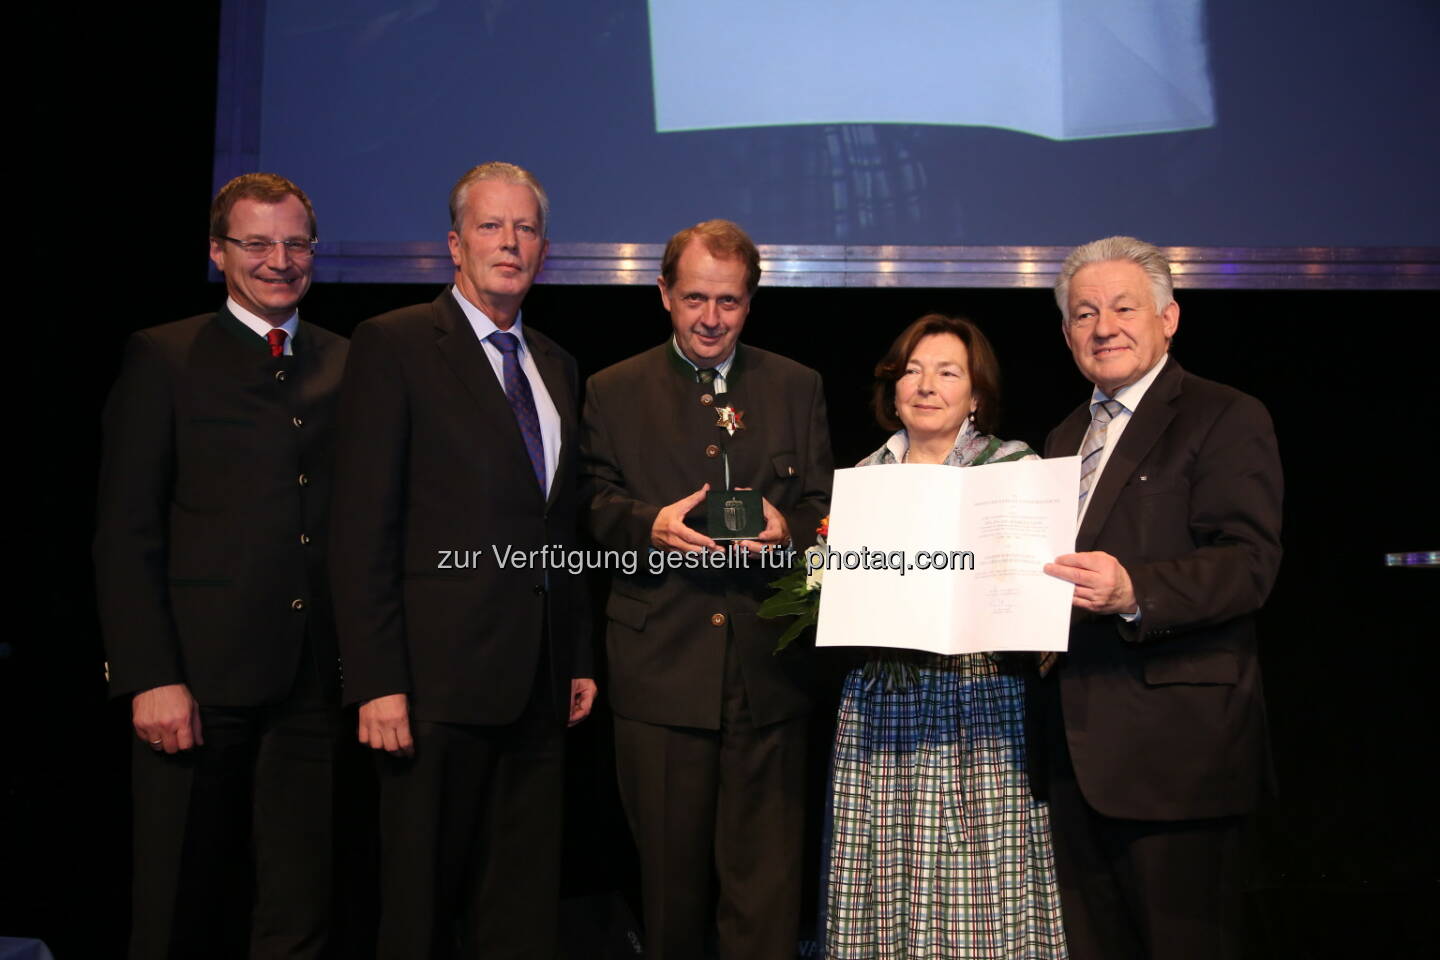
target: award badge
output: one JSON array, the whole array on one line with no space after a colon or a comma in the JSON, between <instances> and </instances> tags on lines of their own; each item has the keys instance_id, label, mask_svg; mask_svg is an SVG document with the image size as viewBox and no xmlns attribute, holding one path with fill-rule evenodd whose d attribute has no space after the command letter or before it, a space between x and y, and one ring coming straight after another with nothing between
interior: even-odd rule
<instances>
[{"instance_id":1,"label":"award badge","mask_svg":"<svg viewBox=\"0 0 1440 960\"><path fill-rule=\"evenodd\" d=\"M753 539L763 532L765 525L761 494L755 490L732 490L728 452L723 441L720 446L724 472L724 490L718 491L713 490L707 494L708 533L715 541ZM736 431L746 428L743 422L744 412L729 404L715 407L717 418L716 427L725 430L728 436L733 437Z\"/></svg>"}]
</instances>

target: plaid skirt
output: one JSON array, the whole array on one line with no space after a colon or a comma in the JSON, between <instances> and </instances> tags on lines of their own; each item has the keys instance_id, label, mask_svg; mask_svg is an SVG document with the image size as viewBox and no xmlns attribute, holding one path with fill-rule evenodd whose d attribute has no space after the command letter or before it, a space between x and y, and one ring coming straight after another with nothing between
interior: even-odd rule
<instances>
[{"instance_id":1,"label":"plaid skirt","mask_svg":"<svg viewBox=\"0 0 1440 960\"><path fill-rule=\"evenodd\" d=\"M881 684L867 684L860 669L848 674L840 709L833 762L831 810L833 821L826 900L826 952L830 960L1058 960L1067 957L1046 806L1032 799L1026 776L1023 679L983 654L944 657L926 654L909 656L919 667L919 680L902 690L881 690Z\"/></svg>"}]
</instances>

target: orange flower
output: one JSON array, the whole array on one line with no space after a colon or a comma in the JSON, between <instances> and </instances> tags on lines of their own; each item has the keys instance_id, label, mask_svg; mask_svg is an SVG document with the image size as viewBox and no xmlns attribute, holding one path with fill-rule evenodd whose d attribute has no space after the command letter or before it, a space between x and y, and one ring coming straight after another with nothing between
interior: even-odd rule
<instances>
[{"instance_id":1,"label":"orange flower","mask_svg":"<svg viewBox=\"0 0 1440 960\"><path fill-rule=\"evenodd\" d=\"M819 536L828 538L828 528L829 518L828 515L823 518L819 526L816 531Z\"/></svg>"}]
</instances>

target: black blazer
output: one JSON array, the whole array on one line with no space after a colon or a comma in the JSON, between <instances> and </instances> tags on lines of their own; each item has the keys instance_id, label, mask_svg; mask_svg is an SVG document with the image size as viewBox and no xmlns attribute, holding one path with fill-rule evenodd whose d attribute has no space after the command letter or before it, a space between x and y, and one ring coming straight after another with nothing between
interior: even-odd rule
<instances>
[{"instance_id":1,"label":"black blazer","mask_svg":"<svg viewBox=\"0 0 1440 960\"><path fill-rule=\"evenodd\" d=\"M649 567L650 532L659 509L696 491L706 481L714 491L725 489L721 443L728 449L733 486L757 489L784 515L798 549L813 543L819 521L827 511L833 466L820 374L776 354L741 344L727 379L728 393L718 402L668 342L597 373L587 382L582 449L582 500L588 509L584 521L590 534L605 548L634 551L639 563L634 575L614 574L607 606L610 697L616 713L645 722L719 729L726 627L732 630L739 649L749 705L756 723L762 725L802 714L810 707L805 668L798 651L775 657L775 644L786 623L759 619L755 609L773 590L767 585L785 572L756 563L739 570L676 569L654 574ZM745 427L730 438L717 424L716 406L724 401L741 410ZM707 527L703 502L685 521L702 533Z\"/></svg>"},{"instance_id":2,"label":"black blazer","mask_svg":"<svg viewBox=\"0 0 1440 960\"><path fill-rule=\"evenodd\" d=\"M411 716L436 722L505 724L519 717L529 696L543 644L549 644L556 712L568 717L569 678L592 676L588 616L580 578L561 570L499 563L494 550L532 551L571 544L575 528L578 382L574 358L527 323L524 336L561 421L561 452L548 500L538 486L514 415L473 328L447 288L434 302L391 312L362 323L355 331L342 393L331 568L344 669L344 700L356 702L398 692L409 693Z\"/></svg>"},{"instance_id":3,"label":"black blazer","mask_svg":"<svg viewBox=\"0 0 1440 960\"><path fill-rule=\"evenodd\" d=\"M1168 357L1110 456L1077 535L1076 551L1104 550L1117 558L1131 577L1142 616L1135 627L1114 616L1076 615L1068 654L1057 669L1068 743L1082 795L1102 815L1143 820L1174 820L1239 814L1256 806L1268 768L1267 738L1254 618L1272 588L1280 561L1282 473L1272 422L1261 402L1232 388L1188 374ZM1075 455L1090 420L1088 402L1075 410L1047 439L1046 456Z\"/></svg>"},{"instance_id":4,"label":"black blazer","mask_svg":"<svg viewBox=\"0 0 1440 960\"><path fill-rule=\"evenodd\" d=\"M349 344L343 338L302 321L293 340L294 355L272 358L267 343L223 310L134 333L127 345L122 369L106 404L94 558L100 611L113 695L131 694L165 684L186 683L201 705L252 706L283 699L294 684L307 633L323 684L336 684L336 647L324 563L331 492L335 403Z\"/></svg>"}]
</instances>

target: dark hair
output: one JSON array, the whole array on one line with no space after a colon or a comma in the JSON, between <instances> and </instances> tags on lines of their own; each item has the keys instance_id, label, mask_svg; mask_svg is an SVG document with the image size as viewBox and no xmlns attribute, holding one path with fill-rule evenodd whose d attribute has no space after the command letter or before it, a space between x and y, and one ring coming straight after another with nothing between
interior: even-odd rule
<instances>
[{"instance_id":1,"label":"dark hair","mask_svg":"<svg viewBox=\"0 0 1440 960\"><path fill-rule=\"evenodd\" d=\"M696 224L677 233L667 243L662 260L661 275L667 289L673 288L676 281L678 261L692 239L699 239L711 255L718 259L740 258L746 265L746 290L752 297L759 285L761 274L759 250L743 229L729 220L715 219Z\"/></svg>"},{"instance_id":2,"label":"dark hair","mask_svg":"<svg viewBox=\"0 0 1440 960\"><path fill-rule=\"evenodd\" d=\"M968 319L928 313L912 323L903 330L876 366L872 400L876 420L884 429L897 430L903 426L895 410L896 383L904 375L908 361L922 339L934 334L953 334L966 346L972 396L976 403L973 419L978 432L992 435L999 426L999 365L992 347L980 329Z\"/></svg>"},{"instance_id":3,"label":"dark hair","mask_svg":"<svg viewBox=\"0 0 1440 960\"><path fill-rule=\"evenodd\" d=\"M270 173L250 173L235 177L223 186L216 195L212 203L210 217L210 237L218 239L229 234L228 217L235 203L242 199L248 199L267 204L275 204L283 201L286 196L295 196L302 204L307 214L310 239L318 238L318 229L314 210L306 194L293 182L282 176Z\"/></svg>"}]
</instances>

